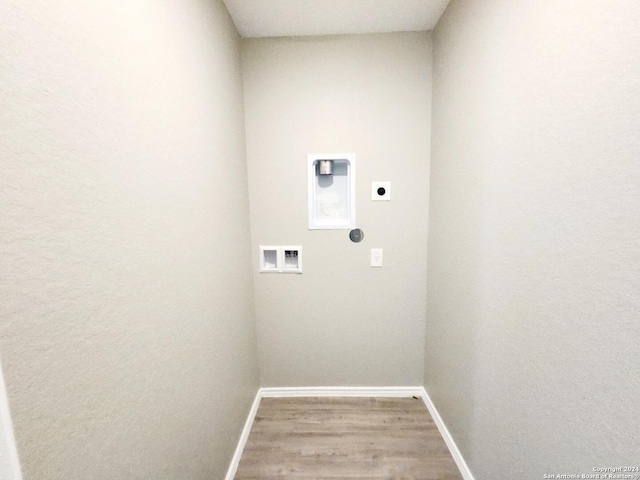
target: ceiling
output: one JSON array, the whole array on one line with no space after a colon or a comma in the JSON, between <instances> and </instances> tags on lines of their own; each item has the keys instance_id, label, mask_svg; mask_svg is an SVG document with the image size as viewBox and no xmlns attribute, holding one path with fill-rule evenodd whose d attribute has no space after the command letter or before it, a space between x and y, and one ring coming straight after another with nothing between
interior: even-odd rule
<instances>
[{"instance_id":1,"label":"ceiling","mask_svg":"<svg viewBox=\"0 0 640 480\"><path fill-rule=\"evenodd\" d=\"M435 26L450 0L224 0L227 7L241 36L247 38L285 36L303 36L431 30Z\"/></svg>"}]
</instances>

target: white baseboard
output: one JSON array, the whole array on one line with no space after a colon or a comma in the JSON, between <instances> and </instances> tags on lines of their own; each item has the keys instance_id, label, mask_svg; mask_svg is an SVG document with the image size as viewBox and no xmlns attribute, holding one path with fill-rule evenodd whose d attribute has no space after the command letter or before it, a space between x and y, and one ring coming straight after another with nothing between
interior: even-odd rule
<instances>
[{"instance_id":1,"label":"white baseboard","mask_svg":"<svg viewBox=\"0 0 640 480\"><path fill-rule=\"evenodd\" d=\"M474 478L457 446L435 406L427 393L425 388L421 387L422 392L421 396L447 446L464 480L474 480Z\"/></svg>"},{"instance_id":2,"label":"white baseboard","mask_svg":"<svg viewBox=\"0 0 640 480\"><path fill-rule=\"evenodd\" d=\"M225 477L225 480L233 480L235 476L242 454L250 433L260 402L261 397L259 389L255 397L250 410L235 451Z\"/></svg>"},{"instance_id":3,"label":"white baseboard","mask_svg":"<svg viewBox=\"0 0 640 480\"><path fill-rule=\"evenodd\" d=\"M246 421L232 460L224 480L233 480L235 475L254 420L261 400L263 398L321 397L417 397L422 399L434 420L434 421L462 475L465 480L475 480L444 423L424 387L413 387L291 387L259 388Z\"/></svg>"},{"instance_id":4,"label":"white baseboard","mask_svg":"<svg viewBox=\"0 0 640 480\"><path fill-rule=\"evenodd\" d=\"M259 392L263 398L272 397L375 397L409 397L413 396L422 397L425 389L417 387L295 387L273 388L262 388Z\"/></svg>"},{"instance_id":5,"label":"white baseboard","mask_svg":"<svg viewBox=\"0 0 640 480\"><path fill-rule=\"evenodd\" d=\"M21 471L9 408L3 375L1 365L0 366L0 479L9 480L22 480Z\"/></svg>"}]
</instances>

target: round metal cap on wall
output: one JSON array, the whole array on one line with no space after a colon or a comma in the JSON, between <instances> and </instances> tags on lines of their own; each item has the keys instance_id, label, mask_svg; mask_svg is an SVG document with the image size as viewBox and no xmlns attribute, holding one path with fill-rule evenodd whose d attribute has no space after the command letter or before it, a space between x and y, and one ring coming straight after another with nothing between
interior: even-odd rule
<instances>
[{"instance_id":1,"label":"round metal cap on wall","mask_svg":"<svg viewBox=\"0 0 640 480\"><path fill-rule=\"evenodd\" d=\"M357 228L350 231L349 236L350 240L355 243L358 243L364 238L364 234L362 230Z\"/></svg>"}]
</instances>

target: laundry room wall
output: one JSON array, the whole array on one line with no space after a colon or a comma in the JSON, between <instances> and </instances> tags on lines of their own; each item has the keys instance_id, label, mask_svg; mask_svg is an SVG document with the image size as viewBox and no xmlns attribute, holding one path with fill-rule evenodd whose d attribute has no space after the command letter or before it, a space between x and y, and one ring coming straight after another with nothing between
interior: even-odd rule
<instances>
[{"instance_id":1,"label":"laundry room wall","mask_svg":"<svg viewBox=\"0 0 640 480\"><path fill-rule=\"evenodd\" d=\"M224 476L258 386L255 333L241 70L240 39L222 2L193 0L84 2L8 1L0 3L0 273L0 352L24 480L81 479L210 479Z\"/></svg>"},{"instance_id":2,"label":"laundry room wall","mask_svg":"<svg viewBox=\"0 0 640 480\"><path fill-rule=\"evenodd\" d=\"M428 32L256 39L243 39L243 63L252 232L260 372L262 386L415 385L422 384L424 337L429 151L431 88L431 36ZM347 230L308 230L307 155L314 153L354 153L356 157L356 224L365 233L363 242L351 243ZM303 247L303 275L258 273L258 246L298 245ZM371 181L391 181L391 202L375 202L371 199ZM383 268L370 268L370 248L383 248Z\"/></svg>"},{"instance_id":3,"label":"laundry room wall","mask_svg":"<svg viewBox=\"0 0 640 480\"><path fill-rule=\"evenodd\" d=\"M558 0L518 1L453 0L434 31L434 79L427 309L426 324L425 385L477 479L540 479L547 475L595 475L594 467L637 466L640 442L633 419L640 410L640 295L640 113L640 3L626 0L613 2Z\"/></svg>"}]
</instances>

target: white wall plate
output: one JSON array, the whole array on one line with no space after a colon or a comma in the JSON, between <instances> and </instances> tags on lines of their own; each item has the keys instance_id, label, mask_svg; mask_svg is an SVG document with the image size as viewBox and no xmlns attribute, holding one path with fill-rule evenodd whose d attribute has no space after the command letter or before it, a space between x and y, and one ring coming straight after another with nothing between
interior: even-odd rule
<instances>
[{"instance_id":1,"label":"white wall plate","mask_svg":"<svg viewBox=\"0 0 640 480\"><path fill-rule=\"evenodd\" d=\"M374 181L372 184L372 201L391 201L391 182L385 181L387 182L381 182Z\"/></svg>"}]
</instances>

